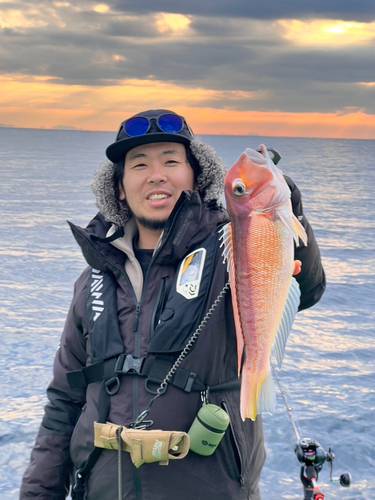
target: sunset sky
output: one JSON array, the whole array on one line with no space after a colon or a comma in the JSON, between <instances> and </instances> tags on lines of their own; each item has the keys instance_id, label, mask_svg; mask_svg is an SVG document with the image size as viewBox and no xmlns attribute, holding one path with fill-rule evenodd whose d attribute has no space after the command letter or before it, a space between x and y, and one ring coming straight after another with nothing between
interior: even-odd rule
<instances>
[{"instance_id":1,"label":"sunset sky","mask_svg":"<svg viewBox=\"0 0 375 500\"><path fill-rule=\"evenodd\" d=\"M0 125L33 128L74 128L87 130L116 131L122 120L137 112L151 108L170 108L185 116L197 134L221 134L375 139L375 0L292 0L284 3L279 0L185 0L113 0L103 3L87 0L68 1L36 0L0 0Z\"/></svg>"}]
</instances>

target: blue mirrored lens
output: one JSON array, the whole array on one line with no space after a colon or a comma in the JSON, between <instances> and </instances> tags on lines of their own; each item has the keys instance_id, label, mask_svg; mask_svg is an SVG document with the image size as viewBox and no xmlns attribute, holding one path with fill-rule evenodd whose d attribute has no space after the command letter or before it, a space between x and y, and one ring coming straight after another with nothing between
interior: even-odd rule
<instances>
[{"instance_id":1,"label":"blue mirrored lens","mask_svg":"<svg viewBox=\"0 0 375 500\"><path fill-rule=\"evenodd\" d=\"M168 133L174 134L178 133L182 130L183 126L183 122L181 118L179 116L173 115L164 115L158 118L158 125L159 127L163 132Z\"/></svg>"},{"instance_id":2,"label":"blue mirrored lens","mask_svg":"<svg viewBox=\"0 0 375 500\"><path fill-rule=\"evenodd\" d=\"M146 134L149 129L150 125L148 120L146 118L142 117L136 117L127 121L125 125L125 130L128 136L133 137L141 136Z\"/></svg>"}]
</instances>

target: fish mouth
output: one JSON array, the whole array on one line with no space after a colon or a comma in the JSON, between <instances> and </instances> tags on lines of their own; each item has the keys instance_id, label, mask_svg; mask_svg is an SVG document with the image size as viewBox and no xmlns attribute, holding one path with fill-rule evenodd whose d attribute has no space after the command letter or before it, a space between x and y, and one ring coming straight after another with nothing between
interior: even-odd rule
<instances>
[{"instance_id":1,"label":"fish mouth","mask_svg":"<svg viewBox=\"0 0 375 500\"><path fill-rule=\"evenodd\" d=\"M257 151L249 148L247 148L244 152L247 157L253 164L266 167L267 169L267 164L268 152L263 144L261 144L259 150L260 148L260 152L258 149Z\"/></svg>"}]
</instances>

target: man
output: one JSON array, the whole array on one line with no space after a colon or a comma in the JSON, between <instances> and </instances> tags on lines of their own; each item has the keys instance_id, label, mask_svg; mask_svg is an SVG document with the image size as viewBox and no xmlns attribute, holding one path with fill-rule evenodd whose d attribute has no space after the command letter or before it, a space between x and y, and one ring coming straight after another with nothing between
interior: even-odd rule
<instances>
[{"instance_id":1,"label":"man","mask_svg":"<svg viewBox=\"0 0 375 500\"><path fill-rule=\"evenodd\" d=\"M77 281L74 296L54 364L54 377L47 391L49 400L28 468L24 476L19 499L63 500L72 481L74 498L92 500L122 498L128 500L198 500L260 500L258 484L265 457L261 416L242 422L239 413L236 338L230 292L222 292L228 280L226 268L222 261L218 229L230 219L220 203L226 169L211 147L195 140L185 119L168 110L154 110L138 114L122 123L116 141L106 149L110 161L104 163L96 174L93 186L99 213L84 230L71 224L73 233L89 266ZM168 465L156 462L134 467L130 454L94 446L94 422L108 422L129 428L136 427L145 409L150 410L145 424L150 429L187 433L202 405L201 395L229 414L231 423L216 451L210 456L202 456L190 451L184 459L170 461ZM293 211L305 227L309 246L296 248L295 257L302 262L302 271L297 277L301 290L300 310L309 307L319 300L324 290L325 279L318 248L311 228L303 214L300 192L289 178ZM170 378L165 391L156 391L204 318L205 324L198 339ZM221 298L212 314L206 314L220 293ZM137 445L142 450L142 434Z\"/></svg>"}]
</instances>

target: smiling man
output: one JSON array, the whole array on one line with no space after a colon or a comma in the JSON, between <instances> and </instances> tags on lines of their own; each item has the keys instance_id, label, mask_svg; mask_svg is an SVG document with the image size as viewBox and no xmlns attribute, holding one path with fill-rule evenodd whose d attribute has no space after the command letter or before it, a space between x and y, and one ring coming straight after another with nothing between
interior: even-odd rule
<instances>
[{"instance_id":1,"label":"smiling man","mask_svg":"<svg viewBox=\"0 0 375 500\"><path fill-rule=\"evenodd\" d=\"M54 377L47 390L49 400L20 492L20 499L64 500L72 483L72 498L78 500L176 500L260 500L259 481L265 458L261 415L254 421L241 421L237 369L237 345L230 291L225 288L228 278L220 247L219 230L230 218L221 203L226 170L213 148L196 140L185 119L168 110L150 110L129 118L122 123L115 142L107 148L107 161L96 171L93 187L99 212L86 228L70 225L88 265L76 283L74 295L54 364ZM319 300L324 290L325 280L318 247L311 228L303 214L299 189L288 179L294 213L304 226L308 236L308 246L295 248L295 257L302 262L302 270L297 277L301 290L300 310L310 307ZM201 440L201 450L189 451L187 433L202 406L202 400L215 406L215 415L229 415L230 424L217 448L204 451L209 441ZM178 366L170 370L204 318L204 326L196 343ZM206 314L220 294L214 313ZM168 375L168 385L156 392ZM205 430L213 433L214 420Z\"/></svg>"},{"instance_id":2,"label":"smiling man","mask_svg":"<svg viewBox=\"0 0 375 500\"><path fill-rule=\"evenodd\" d=\"M176 143L156 143L136 147L127 153L125 160L124 173L120 189L119 199L127 202L136 221L139 235L139 248L154 249L160 236L161 232L181 194L185 190L192 191L194 187L194 173L187 159L186 150L182 144Z\"/></svg>"}]
</instances>

